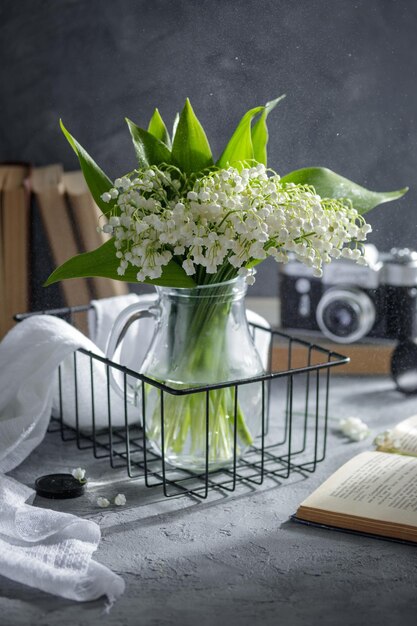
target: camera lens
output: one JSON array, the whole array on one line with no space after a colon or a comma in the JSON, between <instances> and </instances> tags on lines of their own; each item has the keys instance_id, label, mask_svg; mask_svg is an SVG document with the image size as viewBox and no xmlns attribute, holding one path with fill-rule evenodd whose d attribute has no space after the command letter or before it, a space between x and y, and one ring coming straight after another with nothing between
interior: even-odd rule
<instances>
[{"instance_id":1,"label":"camera lens","mask_svg":"<svg viewBox=\"0 0 417 626\"><path fill-rule=\"evenodd\" d=\"M348 337L357 331L359 326L359 321L357 313L352 305L346 302L338 300L335 300L326 307L323 312L323 321L327 329L329 330L339 337Z\"/></svg>"},{"instance_id":2,"label":"camera lens","mask_svg":"<svg viewBox=\"0 0 417 626\"><path fill-rule=\"evenodd\" d=\"M351 343L360 339L369 333L375 321L375 308L372 301L367 294L360 290L339 288L337 289L329 289L323 296L318 304L316 314L317 322L324 335L337 342L342 343Z\"/></svg>"}]
</instances>

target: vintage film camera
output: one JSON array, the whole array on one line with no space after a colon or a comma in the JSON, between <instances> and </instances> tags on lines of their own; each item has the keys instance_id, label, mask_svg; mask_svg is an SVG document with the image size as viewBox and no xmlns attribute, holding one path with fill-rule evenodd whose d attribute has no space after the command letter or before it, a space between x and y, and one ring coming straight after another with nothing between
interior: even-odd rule
<instances>
[{"instance_id":1,"label":"vintage film camera","mask_svg":"<svg viewBox=\"0 0 417 626\"><path fill-rule=\"evenodd\" d=\"M365 255L369 266L356 265L352 260L338 259L323 267L323 278L313 278L312 271L294 258L281 267L280 276L281 311L281 325L285 328L298 329L308 331L320 331L331 340L343 344L356 342L366 337L395 340L399 342L392 355L391 371L398 388L407 393L417 392L417 252L406 249L393 249L388 253L381 253L372 245L367 245Z\"/></svg>"}]
</instances>

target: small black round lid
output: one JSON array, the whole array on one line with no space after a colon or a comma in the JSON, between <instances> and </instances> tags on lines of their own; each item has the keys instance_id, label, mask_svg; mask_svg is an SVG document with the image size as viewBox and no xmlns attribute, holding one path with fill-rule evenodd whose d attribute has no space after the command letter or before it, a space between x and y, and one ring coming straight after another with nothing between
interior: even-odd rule
<instances>
[{"instance_id":1,"label":"small black round lid","mask_svg":"<svg viewBox=\"0 0 417 626\"><path fill-rule=\"evenodd\" d=\"M84 484L81 483L70 474L58 473L42 476L36 479L35 483L35 487L37 495L47 498L54 499L66 499L80 497L84 492Z\"/></svg>"}]
</instances>

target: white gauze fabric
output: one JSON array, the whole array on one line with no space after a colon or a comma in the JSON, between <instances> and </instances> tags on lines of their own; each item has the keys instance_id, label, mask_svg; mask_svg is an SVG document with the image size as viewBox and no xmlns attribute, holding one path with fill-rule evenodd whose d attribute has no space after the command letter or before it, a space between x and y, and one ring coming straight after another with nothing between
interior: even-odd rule
<instances>
[{"instance_id":1,"label":"white gauze fabric","mask_svg":"<svg viewBox=\"0 0 417 626\"><path fill-rule=\"evenodd\" d=\"M100 539L100 527L93 522L72 515L35 507L27 503L34 495L33 490L3 475L21 463L43 439L50 419L57 366L79 347L97 351L93 343L78 331L62 320L48 315L30 317L13 328L0 343L0 574L50 593L79 601L92 600L105 594L111 603L124 591L124 582L120 577L91 559Z\"/></svg>"}]
</instances>

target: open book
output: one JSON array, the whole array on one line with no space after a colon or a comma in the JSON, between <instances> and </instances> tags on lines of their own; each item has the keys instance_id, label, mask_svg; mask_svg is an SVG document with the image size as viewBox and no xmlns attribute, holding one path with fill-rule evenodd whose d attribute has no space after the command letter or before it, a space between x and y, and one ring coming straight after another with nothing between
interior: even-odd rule
<instances>
[{"instance_id":1,"label":"open book","mask_svg":"<svg viewBox=\"0 0 417 626\"><path fill-rule=\"evenodd\" d=\"M301 504L294 519L350 530L392 538L417 542L417 415L414 415L396 426L390 433L390 440L395 443L395 453L378 451L365 452L354 457L339 469Z\"/></svg>"}]
</instances>

